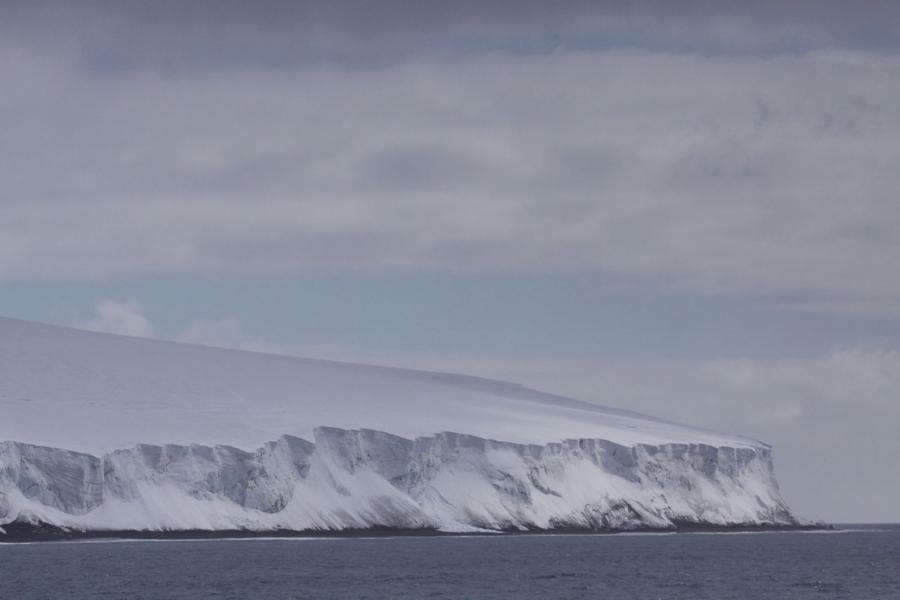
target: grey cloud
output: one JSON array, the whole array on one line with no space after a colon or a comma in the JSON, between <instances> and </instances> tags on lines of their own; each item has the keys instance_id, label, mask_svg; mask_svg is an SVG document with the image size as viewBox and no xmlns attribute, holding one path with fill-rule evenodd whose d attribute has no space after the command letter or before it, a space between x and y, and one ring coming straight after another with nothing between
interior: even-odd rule
<instances>
[{"instance_id":1,"label":"grey cloud","mask_svg":"<svg viewBox=\"0 0 900 600\"><path fill-rule=\"evenodd\" d=\"M443 55L495 48L518 51L546 51L558 47L605 47L612 43L659 48L742 52L779 51L827 47L896 49L900 23L900 9L895 2L874 0L848 3L835 0L786 2L767 0L754 2L697 0L676 3L656 0L587 1L489 0L485 1L389 0L376 3L314 0L116 2L100 0L76 3L5 1L2 21L6 34L28 38L40 33L41 44L66 44L80 54L94 69L115 70L149 66L171 69L196 66L219 67L237 64L283 66L326 60L345 60L364 63L391 61L404 56L428 54Z\"/></svg>"},{"instance_id":2,"label":"grey cloud","mask_svg":"<svg viewBox=\"0 0 900 600\"><path fill-rule=\"evenodd\" d=\"M395 192L418 192L432 190L445 190L452 193L473 185L477 186L490 185L490 173L493 169L495 178L497 168L470 154L467 150L459 151L437 145L420 147L388 149L372 157L365 168L365 174L360 183L364 186L369 185Z\"/></svg>"},{"instance_id":3,"label":"grey cloud","mask_svg":"<svg viewBox=\"0 0 900 600\"><path fill-rule=\"evenodd\" d=\"M289 70L253 68L203 72L175 80L154 72L98 73L27 52L0 52L2 76L12 92L0 99L4 135L0 145L0 277L78 278L151 271L293 271L318 268L591 269L660 277L685 287L709 290L799 291L837 294L839 301L900 298L900 281L894 275L900 249L897 158L900 153L900 111L896 110L900 64L897 56L831 51L776 58L727 58L628 51L562 52L546 56L503 55L422 61L375 69L336 66ZM820 130L822 119L838 113L854 121L860 136Z\"/></svg>"}]
</instances>

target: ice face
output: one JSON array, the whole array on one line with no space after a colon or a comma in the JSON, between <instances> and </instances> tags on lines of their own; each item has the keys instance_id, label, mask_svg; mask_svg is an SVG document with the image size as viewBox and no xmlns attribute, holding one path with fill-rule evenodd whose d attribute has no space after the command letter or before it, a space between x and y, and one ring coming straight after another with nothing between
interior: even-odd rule
<instances>
[{"instance_id":1,"label":"ice face","mask_svg":"<svg viewBox=\"0 0 900 600\"><path fill-rule=\"evenodd\" d=\"M97 457L71 451L10 442L0 445L0 525L22 518L82 529L167 529L333 530L370 527L433 528L455 532L476 529L510 530L576 528L597 529L667 528L686 523L717 525L796 523L778 492L768 450L679 444L622 446L605 440L578 439L540 446L504 442L449 432L411 440L378 431L316 428L314 443L286 435L252 453L226 446L139 445Z\"/></svg>"}]
</instances>

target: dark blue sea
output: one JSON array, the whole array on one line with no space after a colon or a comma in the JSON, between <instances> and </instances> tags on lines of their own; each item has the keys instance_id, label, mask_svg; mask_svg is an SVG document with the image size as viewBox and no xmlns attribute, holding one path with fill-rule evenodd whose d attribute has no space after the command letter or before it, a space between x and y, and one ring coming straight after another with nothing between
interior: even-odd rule
<instances>
[{"instance_id":1,"label":"dark blue sea","mask_svg":"<svg viewBox=\"0 0 900 600\"><path fill-rule=\"evenodd\" d=\"M176 541L116 541L44 543L0 545L0 598L13 600L82 599L168 599L435 598L543 599L548 598L655 599L900 599L900 525L831 532L710 533L614 535L523 535L476 537L414 537Z\"/></svg>"}]
</instances>

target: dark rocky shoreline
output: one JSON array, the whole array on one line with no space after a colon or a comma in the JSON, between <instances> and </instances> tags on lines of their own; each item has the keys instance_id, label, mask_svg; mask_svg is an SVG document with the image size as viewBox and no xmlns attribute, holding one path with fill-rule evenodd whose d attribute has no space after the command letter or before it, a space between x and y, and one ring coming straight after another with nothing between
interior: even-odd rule
<instances>
[{"instance_id":1,"label":"dark rocky shoreline","mask_svg":"<svg viewBox=\"0 0 900 600\"><path fill-rule=\"evenodd\" d=\"M139 530L73 530L43 523L14 522L1 526L5 533L0 532L0 543L58 542L92 540L199 540L222 539L283 538L341 538L475 536L550 534L590 535L604 534L611 535L626 533L697 533L815 531L835 530L835 526L824 524L802 525L715 525L691 523L680 523L674 528L604 529L554 529L514 530L491 532L445 532L434 529L408 529L380 527L338 530L276 530L266 531L244 530L210 530L194 529L161 531Z\"/></svg>"}]
</instances>

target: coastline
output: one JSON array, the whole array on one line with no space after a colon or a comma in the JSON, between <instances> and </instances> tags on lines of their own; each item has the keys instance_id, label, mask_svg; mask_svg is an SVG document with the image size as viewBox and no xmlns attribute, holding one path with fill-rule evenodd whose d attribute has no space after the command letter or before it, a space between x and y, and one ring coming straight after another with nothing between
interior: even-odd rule
<instances>
[{"instance_id":1,"label":"coastline","mask_svg":"<svg viewBox=\"0 0 900 600\"><path fill-rule=\"evenodd\" d=\"M680 533L748 533L810 531L832 531L838 529L832 524L785 525L775 524L716 525L689 523L679 523L673 528L604 529L573 528L516 530L490 530L466 532L450 532L426 528L412 529L381 527L335 530L210 530L196 529L174 530L80 530L69 529L43 523L28 523L14 522L1 526L5 533L0 533L0 543L22 543L100 540L188 540L294 538L362 538L385 537L465 537L537 535L611 535L637 533L675 534Z\"/></svg>"}]
</instances>

